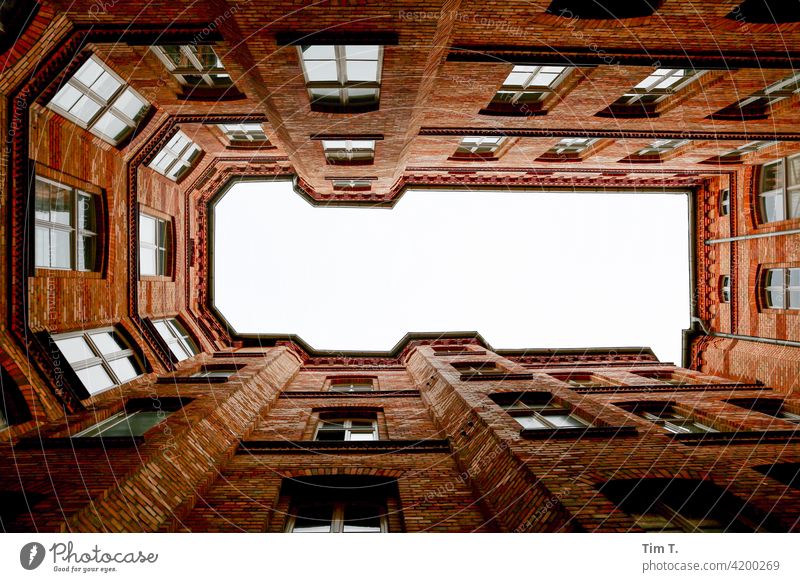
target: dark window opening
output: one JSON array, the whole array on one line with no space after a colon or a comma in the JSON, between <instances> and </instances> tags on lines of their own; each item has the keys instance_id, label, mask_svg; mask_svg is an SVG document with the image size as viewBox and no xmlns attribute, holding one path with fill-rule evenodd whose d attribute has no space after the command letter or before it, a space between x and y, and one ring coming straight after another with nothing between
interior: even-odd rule
<instances>
[{"instance_id":1,"label":"dark window opening","mask_svg":"<svg viewBox=\"0 0 800 582\"><path fill-rule=\"evenodd\" d=\"M30 514L33 507L45 499L44 495L36 493L17 491L0 491L0 532L7 533L18 531L27 531L27 528L18 528L14 525L16 520L26 514Z\"/></svg>"},{"instance_id":2,"label":"dark window opening","mask_svg":"<svg viewBox=\"0 0 800 582\"><path fill-rule=\"evenodd\" d=\"M800 22L800 12L796 2L789 2L785 0L745 0L728 14L726 18L742 22L752 23L773 24L796 22Z\"/></svg>"},{"instance_id":3,"label":"dark window opening","mask_svg":"<svg viewBox=\"0 0 800 582\"><path fill-rule=\"evenodd\" d=\"M30 412L17 384L4 368L0 368L0 430L7 428L11 425L27 421L31 418Z\"/></svg>"},{"instance_id":4,"label":"dark window opening","mask_svg":"<svg viewBox=\"0 0 800 582\"><path fill-rule=\"evenodd\" d=\"M135 399L128 402L124 410L74 435L73 438L99 437L107 438L112 437L129 437L142 436L149 430L163 421L171 414L179 410L188 403L190 399L170 397L163 398L147 398Z\"/></svg>"},{"instance_id":5,"label":"dark window opening","mask_svg":"<svg viewBox=\"0 0 800 582\"><path fill-rule=\"evenodd\" d=\"M763 414L782 420L796 424L800 424L800 414L790 411L786 408L783 400L772 398L755 398L751 399L730 399L725 402L750 411L757 412Z\"/></svg>"},{"instance_id":6,"label":"dark window opening","mask_svg":"<svg viewBox=\"0 0 800 582\"><path fill-rule=\"evenodd\" d=\"M796 489L800 488L800 463L778 463L770 465L765 465L754 467L754 470L783 484Z\"/></svg>"},{"instance_id":7,"label":"dark window opening","mask_svg":"<svg viewBox=\"0 0 800 582\"><path fill-rule=\"evenodd\" d=\"M651 16L662 4L664 0L553 0L548 8L547 13L566 18L603 19L619 19Z\"/></svg>"}]
</instances>

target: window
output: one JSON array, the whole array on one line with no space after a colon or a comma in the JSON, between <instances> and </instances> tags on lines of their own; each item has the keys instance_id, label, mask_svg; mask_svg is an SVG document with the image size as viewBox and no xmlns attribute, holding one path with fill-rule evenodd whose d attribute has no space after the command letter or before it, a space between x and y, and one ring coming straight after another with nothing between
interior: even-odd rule
<instances>
[{"instance_id":1,"label":"window","mask_svg":"<svg viewBox=\"0 0 800 582\"><path fill-rule=\"evenodd\" d=\"M373 441L378 440L377 420L373 419L363 418L320 418L316 431L315 440L320 441Z\"/></svg>"},{"instance_id":2,"label":"window","mask_svg":"<svg viewBox=\"0 0 800 582\"><path fill-rule=\"evenodd\" d=\"M4 367L0 367L0 430L4 430L11 425L27 421L31 418L30 412L16 382Z\"/></svg>"},{"instance_id":3,"label":"window","mask_svg":"<svg viewBox=\"0 0 800 582\"><path fill-rule=\"evenodd\" d=\"M328 162L333 164L340 163L370 163L374 160L375 150L375 140L347 139L339 140L322 140L323 149Z\"/></svg>"},{"instance_id":4,"label":"window","mask_svg":"<svg viewBox=\"0 0 800 582\"><path fill-rule=\"evenodd\" d=\"M776 269L767 269L762 278L765 302L767 307L773 309L789 309L793 310L800 309L800 268L780 268Z\"/></svg>"},{"instance_id":5,"label":"window","mask_svg":"<svg viewBox=\"0 0 800 582\"><path fill-rule=\"evenodd\" d=\"M333 111L354 111L374 109L379 104L381 67L383 47L375 45L305 45L298 48L312 107Z\"/></svg>"},{"instance_id":6,"label":"window","mask_svg":"<svg viewBox=\"0 0 800 582\"><path fill-rule=\"evenodd\" d=\"M762 222L770 222L786 220L800 217L800 154L762 165L759 172L759 184L760 218Z\"/></svg>"},{"instance_id":7,"label":"window","mask_svg":"<svg viewBox=\"0 0 800 582\"><path fill-rule=\"evenodd\" d=\"M723 303L730 303L731 291L730 276L726 275L720 276L720 301Z\"/></svg>"},{"instance_id":8,"label":"window","mask_svg":"<svg viewBox=\"0 0 800 582\"><path fill-rule=\"evenodd\" d=\"M586 151L593 145L600 140L596 138L564 138L544 154L547 156L576 156Z\"/></svg>"},{"instance_id":9,"label":"window","mask_svg":"<svg viewBox=\"0 0 800 582\"><path fill-rule=\"evenodd\" d=\"M464 136L456 151L456 156L469 156L490 157L495 154L505 140L505 136Z\"/></svg>"},{"instance_id":10,"label":"window","mask_svg":"<svg viewBox=\"0 0 800 582\"><path fill-rule=\"evenodd\" d=\"M594 379L594 377L590 374L573 374L566 376L552 375L557 379L568 384L573 387L578 388L603 386L604 384Z\"/></svg>"},{"instance_id":11,"label":"window","mask_svg":"<svg viewBox=\"0 0 800 582\"><path fill-rule=\"evenodd\" d=\"M622 105L622 106L635 104L652 105L660 102L700 77L706 72L701 70L661 68L656 70L616 101L613 106Z\"/></svg>"},{"instance_id":12,"label":"window","mask_svg":"<svg viewBox=\"0 0 800 582\"><path fill-rule=\"evenodd\" d=\"M763 414L795 424L800 424L800 414L792 412L787 409L783 400L771 398L757 398L753 399L730 399L725 402L745 409Z\"/></svg>"},{"instance_id":13,"label":"window","mask_svg":"<svg viewBox=\"0 0 800 582\"><path fill-rule=\"evenodd\" d=\"M569 74L571 67L553 66L515 65L510 73L484 112L525 115L541 110L542 102L548 97L553 94L554 90Z\"/></svg>"},{"instance_id":14,"label":"window","mask_svg":"<svg viewBox=\"0 0 800 582\"><path fill-rule=\"evenodd\" d=\"M748 532L761 531L764 520L752 514L751 510L737 498L709 482L680 479L621 479L607 482L600 489L618 508L631 516L637 527L649 532L677 533L682 532Z\"/></svg>"},{"instance_id":15,"label":"window","mask_svg":"<svg viewBox=\"0 0 800 582\"><path fill-rule=\"evenodd\" d=\"M142 436L150 429L166 419L169 415L183 407L186 402L179 398L148 398L146 399L137 399L128 403L126 409L72 436L72 438L105 437L127 437Z\"/></svg>"},{"instance_id":16,"label":"window","mask_svg":"<svg viewBox=\"0 0 800 582\"><path fill-rule=\"evenodd\" d=\"M684 433L709 433L718 432L717 430L707 425L695 420L688 415L678 411L676 407L673 403L655 402L640 402L642 403L624 404L619 404L620 407L634 413L643 418L653 423L663 427L666 431L677 434Z\"/></svg>"},{"instance_id":17,"label":"window","mask_svg":"<svg viewBox=\"0 0 800 582\"><path fill-rule=\"evenodd\" d=\"M368 378L352 378L348 379L344 378L332 378L330 382L329 390L335 392L368 392L374 390L373 380Z\"/></svg>"},{"instance_id":18,"label":"window","mask_svg":"<svg viewBox=\"0 0 800 582\"><path fill-rule=\"evenodd\" d=\"M463 375L488 375L501 374L505 371L493 362L458 362L451 365Z\"/></svg>"},{"instance_id":19,"label":"window","mask_svg":"<svg viewBox=\"0 0 800 582\"><path fill-rule=\"evenodd\" d=\"M739 161L744 156L750 153L753 153L771 146L775 145L780 142L774 141L761 140L749 142L719 156L720 159L726 161Z\"/></svg>"},{"instance_id":20,"label":"window","mask_svg":"<svg viewBox=\"0 0 800 582\"><path fill-rule=\"evenodd\" d=\"M567 408L553 401L551 394L542 392L529 392L525 393L505 393L495 394L490 397L498 404L526 430L544 430L578 428L584 428L590 426L587 422L574 414Z\"/></svg>"},{"instance_id":21,"label":"window","mask_svg":"<svg viewBox=\"0 0 800 582\"><path fill-rule=\"evenodd\" d=\"M158 46L150 47L181 85L192 87L226 88L232 85L232 81L223 64L211 45L179 45Z\"/></svg>"},{"instance_id":22,"label":"window","mask_svg":"<svg viewBox=\"0 0 800 582\"><path fill-rule=\"evenodd\" d=\"M182 132L178 131L160 151L149 165L150 168L173 180L177 181L188 172L197 160L202 150Z\"/></svg>"},{"instance_id":23,"label":"window","mask_svg":"<svg viewBox=\"0 0 800 582\"><path fill-rule=\"evenodd\" d=\"M636 152L634 156L638 157L653 156L662 156L675 150L680 147L689 143L689 140L671 139L661 139L653 142L648 146Z\"/></svg>"},{"instance_id":24,"label":"window","mask_svg":"<svg viewBox=\"0 0 800 582\"><path fill-rule=\"evenodd\" d=\"M261 142L268 142L268 138L261 124L257 123L240 123L238 124L219 124L217 125L231 143L237 145L243 145Z\"/></svg>"},{"instance_id":25,"label":"window","mask_svg":"<svg viewBox=\"0 0 800 582\"><path fill-rule=\"evenodd\" d=\"M729 118L765 118L769 113L771 106L788 98L800 90L800 72L777 82L773 83L762 90L751 95L713 114L712 118L724 119Z\"/></svg>"},{"instance_id":26,"label":"window","mask_svg":"<svg viewBox=\"0 0 800 582\"><path fill-rule=\"evenodd\" d=\"M720 191L719 206L720 216L727 216L730 212L730 190L726 188Z\"/></svg>"},{"instance_id":27,"label":"window","mask_svg":"<svg viewBox=\"0 0 800 582\"><path fill-rule=\"evenodd\" d=\"M76 333L54 335L53 340L90 395L95 394L113 386L123 384L141 375L141 369L132 351L117 331L111 328Z\"/></svg>"},{"instance_id":28,"label":"window","mask_svg":"<svg viewBox=\"0 0 800 582\"><path fill-rule=\"evenodd\" d=\"M771 465L765 465L754 467L754 469L766 476L776 480L785 485L796 489L800 488L800 463L778 463Z\"/></svg>"},{"instance_id":29,"label":"window","mask_svg":"<svg viewBox=\"0 0 800 582\"><path fill-rule=\"evenodd\" d=\"M149 276L165 276L169 274L168 264L169 234L168 222L159 218L142 213L139 214L139 263L140 275Z\"/></svg>"},{"instance_id":30,"label":"window","mask_svg":"<svg viewBox=\"0 0 800 582\"><path fill-rule=\"evenodd\" d=\"M191 337L181 324L175 319L164 319L153 322L156 329L169 348L172 353L178 362L187 359L197 354L198 350L194 342Z\"/></svg>"},{"instance_id":31,"label":"window","mask_svg":"<svg viewBox=\"0 0 800 582\"><path fill-rule=\"evenodd\" d=\"M800 14L792 3L784 0L744 0L739 6L734 8L726 17L733 20L754 23L773 24L795 22L800 21Z\"/></svg>"},{"instance_id":32,"label":"window","mask_svg":"<svg viewBox=\"0 0 800 582\"><path fill-rule=\"evenodd\" d=\"M382 533L401 530L400 506L396 479L366 476L336 475L332 476L318 476L284 479L281 486L280 499L289 506L284 531L295 533Z\"/></svg>"},{"instance_id":33,"label":"window","mask_svg":"<svg viewBox=\"0 0 800 582\"><path fill-rule=\"evenodd\" d=\"M659 8L664 0L594 0L590 2L583 0L553 0L547 9L547 13L564 17L586 19L608 19L612 20L650 16Z\"/></svg>"},{"instance_id":34,"label":"window","mask_svg":"<svg viewBox=\"0 0 800 582\"><path fill-rule=\"evenodd\" d=\"M97 237L97 210L96 197L86 192L37 176L35 182L35 267L87 271L98 270Z\"/></svg>"},{"instance_id":35,"label":"window","mask_svg":"<svg viewBox=\"0 0 800 582\"><path fill-rule=\"evenodd\" d=\"M194 373L190 376L193 378L219 378L228 379L238 371L235 369L211 369Z\"/></svg>"},{"instance_id":36,"label":"window","mask_svg":"<svg viewBox=\"0 0 800 582\"><path fill-rule=\"evenodd\" d=\"M336 179L332 180L332 187L337 190L357 190L361 191L370 190L372 185L372 179L365 179L353 178L351 179Z\"/></svg>"},{"instance_id":37,"label":"window","mask_svg":"<svg viewBox=\"0 0 800 582\"><path fill-rule=\"evenodd\" d=\"M99 59L93 55L63 85L46 106L51 109L108 142L117 145L135 129L150 107L149 103L112 71Z\"/></svg>"}]
</instances>

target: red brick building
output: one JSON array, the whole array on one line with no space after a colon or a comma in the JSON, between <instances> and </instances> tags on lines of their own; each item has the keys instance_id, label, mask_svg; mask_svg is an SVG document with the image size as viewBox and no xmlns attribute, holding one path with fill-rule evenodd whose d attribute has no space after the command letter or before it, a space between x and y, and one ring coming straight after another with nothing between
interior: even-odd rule
<instances>
[{"instance_id":1,"label":"red brick building","mask_svg":"<svg viewBox=\"0 0 800 582\"><path fill-rule=\"evenodd\" d=\"M799 17L774 0L605 2L606 14L575 1L378 3L343 1L317 4L236 1L123 3L81 0L10 4L3 17L0 123L6 129L1 181L0 348L3 405L0 420L0 519L6 531L788 531L798 529L800 314L800 80L794 47L800 44ZM211 204L232 181L293 177L297 192L316 204L392 205L407 187L489 187L557 191L688 191L691 200L693 327L685 332L683 368L659 362L648 348L495 351L477 334L408 335L390 353L323 353L293 336L239 336L226 327L213 306L210 282Z\"/></svg>"}]
</instances>

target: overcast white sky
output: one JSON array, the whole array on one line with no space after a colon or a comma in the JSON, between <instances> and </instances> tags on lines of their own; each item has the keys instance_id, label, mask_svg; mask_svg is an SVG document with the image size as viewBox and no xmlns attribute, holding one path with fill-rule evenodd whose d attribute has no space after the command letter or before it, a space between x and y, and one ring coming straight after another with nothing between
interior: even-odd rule
<instances>
[{"instance_id":1,"label":"overcast white sky","mask_svg":"<svg viewBox=\"0 0 800 582\"><path fill-rule=\"evenodd\" d=\"M217 206L214 245L216 306L239 333L296 333L316 349L353 350L388 350L408 331L479 331L494 348L527 348L651 346L662 361L680 362L681 330L689 325L689 288L687 196L672 194L588 194L491 191L408 191L393 209L314 208L292 191L291 182L248 182L235 185Z\"/></svg>"}]
</instances>

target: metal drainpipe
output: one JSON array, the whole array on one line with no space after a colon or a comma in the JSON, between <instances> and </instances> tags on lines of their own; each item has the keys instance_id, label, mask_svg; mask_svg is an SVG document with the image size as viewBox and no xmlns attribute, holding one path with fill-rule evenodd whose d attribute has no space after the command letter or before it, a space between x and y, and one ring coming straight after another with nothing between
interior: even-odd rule
<instances>
[{"instance_id":1,"label":"metal drainpipe","mask_svg":"<svg viewBox=\"0 0 800 582\"><path fill-rule=\"evenodd\" d=\"M796 347L800 348L800 341L787 340L740 335L736 334L730 334L718 332L713 332L707 335L731 339L749 341L789 347Z\"/></svg>"},{"instance_id":2,"label":"metal drainpipe","mask_svg":"<svg viewBox=\"0 0 800 582\"><path fill-rule=\"evenodd\" d=\"M800 229L790 229L792 230L787 230L764 233L760 233L715 239L711 239L704 241L704 244L709 245L740 241L753 239L773 237L783 236L795 234L800 234Z\"/></svg>"}]
</instances>

